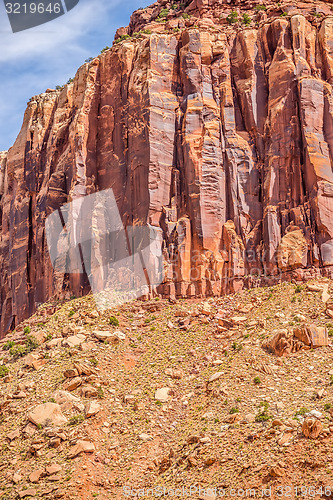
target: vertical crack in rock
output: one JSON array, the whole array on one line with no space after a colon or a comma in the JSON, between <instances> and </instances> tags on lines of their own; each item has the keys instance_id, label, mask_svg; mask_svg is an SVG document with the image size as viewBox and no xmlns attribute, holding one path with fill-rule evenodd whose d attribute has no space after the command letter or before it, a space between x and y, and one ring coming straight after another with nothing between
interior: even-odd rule
<instances>
[{"instance_id":1,"label":"vertical crack in rock","mask_svg":"<svg viewBox=\"0 0 333 500\"><path fill-rule=\"evenodd\" d=\"M182 17L175 8L163 24L157 19L161 8L159 3L134 13L129 27L118 30L116 38L123 36L113 47L79 69L73 82L59 91L50 91L30 99L18 138L9 152L0 152L0 331L2 335L33 313L36 307L52 296L64 298L89 292L88 276L83 273L63 274L53 270L49 259L45 235L45 218L63 205L88 194L112 188L124 226L151 224L162 233L165 278L157 293L171 297L219 295L249 286L273 283L281 279L305 279L320 273L330 276L333 268L333 176L332 171L333 149L333 20L326 5L327 16L319 22L311 17L312 4L290 7L288 17L281 17L275 4L268 3L268 11L255 13L256 18L249 28L229 26L225 17L232 8L214 0L194 0L183 7L192 18ZM102 250L88 265L103 264ZM237 3L236 8L253 14L248 5ZM102 211L93 216L104 220Z\"/></svg>"}]
</instances>

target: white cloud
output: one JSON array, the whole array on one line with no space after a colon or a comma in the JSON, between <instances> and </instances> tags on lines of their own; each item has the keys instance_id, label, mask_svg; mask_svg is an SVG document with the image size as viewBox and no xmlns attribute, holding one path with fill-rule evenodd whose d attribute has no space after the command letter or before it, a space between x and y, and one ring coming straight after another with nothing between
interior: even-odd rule
<instances>
[{"instance_id":1,"label":"white cloud","mask_svg":"<svg viewBox=\"0 0 333 500\"><path fill-rule=\"evenodd\" d=\"M87 57L94 56L106 45L111 45L115 31L119 26L128 22L130 14L133 10L151 2L140 0L122 0L80 0L79 4L69 12L55 20L35 28L13 34L3 4L0 0L0 60L1 68L0 91L0 151L8 148L13 144L21 126L26 105L31 96L44 92L49 87L53 88L57 85L61 85L74 75Z\"/></svg>"},{"instance_id":2,"label":"white cloud","mask_svg":"<svg viewBox=\"0 0 333 500\"><path fill-rule=\"evenodd\" d=\"M48 59L53 56L57 58L60 56L59 51L64 50L68 51L73 50L84 52L84 51L77 42L88 31L99 22L103 22L108 10L114 8L121 0L115 0L108 2L104 1L88 1L82 0L74 9L57 19L38 27L13 34L2 2L0 12L0 37L2 49L0 53L0 62L3 63L9 61L24 59L31 59L37 56Z\"/></svg>"}]
</instances>

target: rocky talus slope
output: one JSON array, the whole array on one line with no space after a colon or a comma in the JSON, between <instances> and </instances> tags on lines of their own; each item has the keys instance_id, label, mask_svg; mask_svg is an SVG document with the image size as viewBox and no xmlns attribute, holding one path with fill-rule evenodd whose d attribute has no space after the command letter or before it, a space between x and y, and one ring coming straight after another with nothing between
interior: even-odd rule
<instances>
[{"instance_id":1,"label":"rocky talus slope","mask_svg":"<svg viewBox=\"0 0 333 500\"><path fill-rule=\"evenodd\" d=\"M0 253L0 276L1 332L5 333L34 312L38 304L46 302L51 296L79 296L89 291L87 276L54 274L48 254L45 235L45 219L54 210L78 197L109 188L113 189L124 225L152 225L160 230L164 242L165 280L158 290L160 296L194 297L215 296L255 284L272 283L293 273L299 279L322 274L330 276L333 264L332 171L333 132L332 78L333 70L333 14L330 2L269 2L198 0L172 3L163 0L135 12L128 27L118 30L114 46L80 68L73 81L60 90L50 90L29 100L20 134L12 148L0 156L1 230Z\"/></svg>"},{"instance_id":2,"label":"rocky talus slope","mask_svg":"<svg viewBox=\"0 0 333 500\"><path fill-rule=\"evenodd\" d=\"M323 277L304 285L288 283L200 301L181 300L176 305L164 300L137 302L98 315L91 295L64 303L49 303L39 308L36 314L0 343L0 499L5 500L21 498L70 500L142 498L173 498L167 492L184 487L194 500L215 500L223 498L243 498L242 490L252 490L252 498L261 498L263 489L268 498L308 498L320 499L333 497L333 387L332 350L333 322L332 283ZM267 348L279 345L272 353Z\"/></svg>"}]
</instances>

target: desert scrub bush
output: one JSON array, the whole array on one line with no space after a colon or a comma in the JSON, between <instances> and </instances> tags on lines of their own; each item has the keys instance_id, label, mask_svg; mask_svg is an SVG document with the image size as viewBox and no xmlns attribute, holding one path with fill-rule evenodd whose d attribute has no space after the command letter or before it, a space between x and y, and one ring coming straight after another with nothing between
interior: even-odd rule
<instances>
[{"instance_id":1,"label":"desert scrub bush","mask_svg":"<svg viewBox=\"0 0 333 500\"><path fill-rule=\"evenodd\" d=\"M239 413L239 409L236 407L232 407L234 408L231 408L229 413L231 414L235 414Z\"/></svg>"},{"instance_id":2,"label":"desert scrub bush","mask_svg":"<svg viewBox=\"0 0 333 500\"><path fill-rule=\"evenodd\" d=\"M66 84L68 85L74 82L74 78L69 78Z\"/></svg>"},{"instance_id":3,"label":"desert scrub bush","mask_svg":"<svg viewBox=\"0 0 333 500\"><path fill-rule=\"evenodd\" d=\"M101 50L101 54L109 50L110 48L111 47L107 46L105 47ZM121 40L122 42L122 40L124 36L129 36L127 35L123 35L123 36L116 40L115 43L119 43Z\"/></svg>"},{"instance_id":4,"label":"desert scrub bush","mask_svg":"<svg viewBox=\"0 0 333 500\"><path fill-rule=\"evenodd\" d=\"M190 15L187 13L183 13L182 17L184 18L182 19L190 19Z\"/></svg>"},{"instance_id":5,"label":"desert scrub bush","mask_svg":"<svg viewBox=\"0 0 333 500\"><path fill-rule=\"evenodd\" d=\"M295 288L295 293L301 293L303 290L304 289L303 286L299 285L296 285Z\"/></svg>"},{"instance_id":6,"label":"desert scrub bush","mask_svg":"<svg viewBox=\"0 0 333 500\"><path fill-rule=\"evenodd\" d=\"M119 326L119 321L115 316L111 316L109 319L110 326L111 325L117 327Z\"/></svg>"},{"instance_id":7,"label":"desert scrub bush","mask_svg":"<svg viewBox=\"0 0 333 500\"><path fill-rule=\"evenodd\" d=\"M267 9L268 8L264 5L256 5L255 8L256 11L266 11Z\"/></svg>"},{"instance_id":8,"label":"desert scrub bush","mask_svg":"<svg viewBox=\"0 0 333 500\"><path fill-rule=\"evenodd\" d=\"M90 57L86 59L85 58L85 63L89 63L93 61L94 59L94 57Z\"/></svg>"},{"instance_id":9,"label":"desert scrub bush","mask_svg":"<svg viewBox=\"0 0 333 500\"><path fill-rule=\"evenodd\" d=\"M39 346L39 344L35 337L31 336L28 336L26 341L25 344L26 353L28 353L38 348Z\"/></svg>"},{"instance_id":10,"label":"desert scrub bush","mask_svg":"<svg viewBox=\"0 0 333 500\"><path fill-rule=\"evenodd\" d=\"M161 10L157 18L158 20L162 20L166 18L167 18L167 17L169 13L169 9L165 8Z\"/></svg>"},{"instance_id":11,"label":"desert scrub bush","mask_svg":"<svg viewBox=\"0 0 333 500\"><path fill-rule=\"evenodd\" d=\"M71 417L68 423L68 425L73 426L77 425L81 423L85 420L84 416L81 414L77 415L76 415L72 417Z\"/></svg>"},{"instance_id":12,"label":"desert scrub bush","mask_svg":"<svg viewBox=\"0 0 333 500\"><path fill-rule=\"evenodd\" d=\"M267 402L261 402L259 406L259 411L255 419L256 422L264 422L269 420L273 417L269 414L268 410L269 408L269 403Z\"/></svg>"},{"instance_id":13,"label":"desert scrub bush","mask_svg":"<svg viewBox=\"0 0 333 500\"><path fill-rule=\"evenodd\" d=\"M27 338L24 345L18 345L14 344L9 350L10 355L15 359L22 357L31 352L39 347L39 343L38 342L33 336L27 336Z\"/></svg>"},{"instance_id":14,"label":"desert scrub bush","mask_svg":"<svg viewBox=\"0 0 333 500\"><path fill-rule=\"evenodd\" d=\"M261 378L260 380L259 376L255 376L253 382L254 380L254 384L258 385L261 384Z\"/></svg>"},{"instance_id":15,"label":"desert scrub bush","mask_svg":"<svg viewBox=\"0 0 333 500\"><path fill-rule=\"evenodd\" d=\"M299 416L303 416L307 414L308 412L309 414L309 412L308 408L304 407L300 408L300 409L296 411L295 415L296 417Z\"/></svg>"},{"instance_id":16,"label":"desert scrub bush","mask_svg":"<svg viewBox=\"0 0 333 500\"><path fill-rule=\"evenodd\" d=\"M27 326L25 327L24 328L24 334L30 334L31 330L32 329L28 326Z\"/></svg>"},{"instance_id":17,"label":"desert scrub bush","mask_svg":"<svg viewBox=\"0 0 333 500\"><path fill-rule=\"evenodd\" d=\"M236 11L232 11L227 17L227 21L229 24L233 24L237 22L238 22L238 13Z\"/></svg>"},{"instance_id":18,"label":"desert scrub bush","mask_svg":"<svg viewBox=\"0 0 333 500\"><path fill-rule=\"evenodd\" d=\"M99 398L102 399L103 399L105 395L104 396L104 391L102 387L100 385L97 389L97 393Z\"/></svg>"},{"instance_id":19,"label":"desert scrub bush","mask_svg":"<svg viewBox=\"0 0 333 500\"><path fill-rule=\"evenodd\" d=\"M9 369L5 365L1 365L0 368L0 377L2 378L8 375L9 373Z\"/></svg>"},{"instance_id":20,"label":"desert scrub bush","mask_svg":"<svg viewBox=\"0 0 333 500\"><path fill-rule=\"evenodd\" d=\"M242 22L245 26L249 26L251 24L252 20L250 16L246 13L243 14Z\"/></svg>"},{"instance_id":21,"label":"desert scrub bush","mask_svg":"<svg viewBox=\"0 0 333 500\"><path fill-rule=\"evenodd\" d=\"M288 16L288 13L284 11L284 13L283 11L280 15L281 17L285 17Z\"/></svg>"},{"instance_id":22,"label":"desert scrub bush","mask_svg":"<svg viewBox=\"0 0 333 500\"><path fill-rule=\"evenodd\" d=\"M10 355L15 359L25 356L26 352L26 347L22 345L14 345L9 351Z\"/></svg>"},{"instance_id":23,"label":"desert scrub bush","mask_svg":"<svg viewBox=\"0 0 333 500\"><path fill-rule=\"evenodd\" d=\"M11 349L11 348L15 346L15 342L13 341L10 341L6 342L3 346L3 350L7 351Z\"/></svg>"}]
</instances>

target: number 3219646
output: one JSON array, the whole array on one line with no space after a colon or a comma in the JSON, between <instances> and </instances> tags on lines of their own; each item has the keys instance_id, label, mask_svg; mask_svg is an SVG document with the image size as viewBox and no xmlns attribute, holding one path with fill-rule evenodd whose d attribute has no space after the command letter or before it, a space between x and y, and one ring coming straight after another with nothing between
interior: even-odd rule
<instances>
[{"instance_id":1,"label":"number 3219646","mask_svg":"<svg viewBox=\"0 0 333 500\"><path fill-rule=\"evenodd\" d=\"M46 13L53 14L57 14L61 13L62 8L60 3L54 3L56 4L50 3L39 2L33 3L12 3L8 2L5 6L6 6L6 10L7 14L42 14Z\"/></svg>"},{"instance_id":2,"label":"number 3219646","mask_svg":"<svg viewBox=\"0 0 333 500\"><path fill-rule=\"evenodd\" d=\"M309 499L318 496L322 496L323 498L330 497L333 492L333 487L327 486L326 487L322 486L318 487L310 486L311 487L305 486L299 486L293 487L287 486L283 487L278 486L276 492L277 496L285 498L286 497L293 497L295 493L296 496L305 498Z\"/></svg>"}]
</instances>

